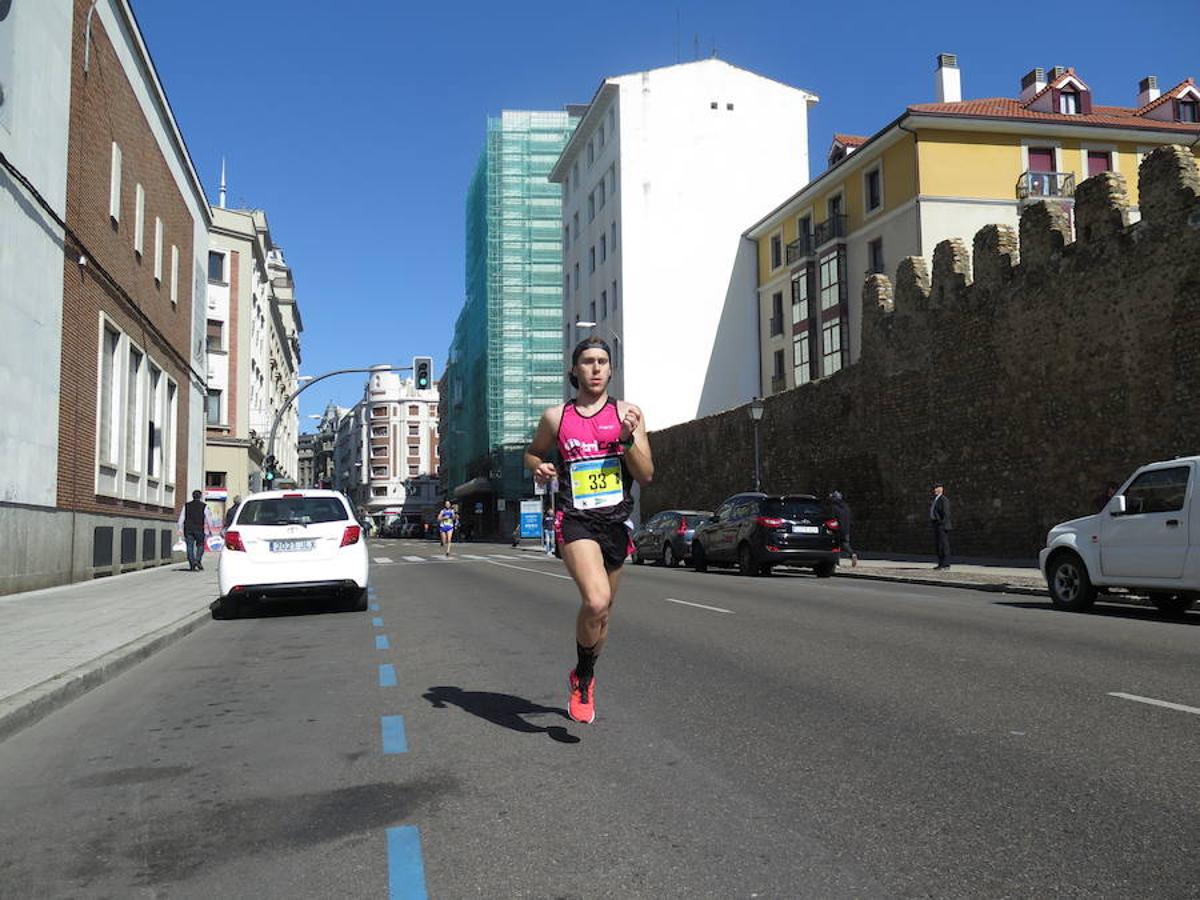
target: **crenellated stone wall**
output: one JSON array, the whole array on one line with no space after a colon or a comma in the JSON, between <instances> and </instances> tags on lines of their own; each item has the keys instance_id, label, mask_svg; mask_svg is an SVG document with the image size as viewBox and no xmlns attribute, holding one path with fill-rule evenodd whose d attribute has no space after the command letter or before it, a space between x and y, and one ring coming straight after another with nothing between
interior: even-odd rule
<instances>
[{"instance_id":1,"label":"crenellated stone wall","mask_svg":"<svg viewBox=\"0 0 1200 900\"><path fill-rule=\"evenodd\" d=\"M774 492L844 491L856 515L855 544L876 551L929 552L928 490L935 478L944 481L955 508L954 554L1024 559L1036 555L1049 525L1093 511L1093 499L1109 480L1120 481L1142 462L1200 452L1200 175L1190 151L1179 146L1158 148L1146 157L1139 171L1141 222L1128 226L1126 185L1122 176L1106 172L1078 185L1074 210L1076 241L1060 206L1035 202L1022 215L1019 230L992 225L977 232L971 250L960 240L943 241L934 251L931 270L923 258L904 259L893 281L875 274L863 286L862 355L858 363L827 379L767 398L761 426L764 489ZM670 507L711 508L732 492L753 487L753 429L745 406L652 434L656 479L642 494L642 516Z\"/></svg>"}]
</instances>

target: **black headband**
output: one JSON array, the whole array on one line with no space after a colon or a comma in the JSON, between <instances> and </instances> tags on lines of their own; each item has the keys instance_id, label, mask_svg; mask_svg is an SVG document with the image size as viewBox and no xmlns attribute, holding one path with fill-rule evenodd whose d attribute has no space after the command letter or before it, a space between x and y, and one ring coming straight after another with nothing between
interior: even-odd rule
<instances>
[{"instance_id":1,"label":"black headband","mask_svg":"<svg viewBox=\"0 0 1200 900\"><path fill-rule=\"evenodd\" d=\"M603 339L596 337L590 337L577 344L572 353L572 367L576 365L581 354L586 350L592 348L600 348L604 350L608 356L611 364L612 356L610 347Z\"/></svg>"}]
</instances>

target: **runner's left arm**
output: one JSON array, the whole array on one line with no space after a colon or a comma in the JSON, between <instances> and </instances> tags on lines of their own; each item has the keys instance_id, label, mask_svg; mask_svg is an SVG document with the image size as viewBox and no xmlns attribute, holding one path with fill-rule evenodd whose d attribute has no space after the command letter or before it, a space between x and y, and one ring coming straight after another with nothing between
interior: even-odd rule
<instances>
[{"instance_id":1,"label":"runner's left arm","mask_svg":"<svg viewBox=\"0 0 1200 900\"><path fill-rule=\"evenodd\" d=\"M649 485L653 479L654 466L643 414L636 405L620 401L619 410L622 422L621 441L624 443L632 439L632 443L626 446L624 456L627 467L637 482L643 486Z\"/></svg>"}]
</instances>

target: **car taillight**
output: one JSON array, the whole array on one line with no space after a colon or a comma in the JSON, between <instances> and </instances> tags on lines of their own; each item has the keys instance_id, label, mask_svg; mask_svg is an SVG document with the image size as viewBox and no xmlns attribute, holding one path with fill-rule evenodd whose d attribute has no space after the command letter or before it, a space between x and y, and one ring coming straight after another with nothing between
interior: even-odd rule
<instances>
[{"instance_id":1,"label":"car taillight","mask_svg":"<svg viewBox=\"0 0 1200 900\"><path fill-rule=\"evenodd\" d=\"M347 526L343 534L340 547L343 547L357 543L360 539L361 533L361 526Z\"/></svg>"},{"instance_id":2,"label":"car taillight","mask_svg":"<svg viewBox=\"0 0 1200 900\"><path fill-rule=\"evenodd\" d=\"M771 528L777 528L784 525L784 520L778 517L758 516L756 519L756 523L761 526Z\"/></svg>"},{"instance_id":3,"label":"car taillight","mask_svg":"<svg viewBox=\"0 0 1200 900\"><path fill-rule=\"evenodd\" d=\"M224 549L232 551L238 551L245 552L245 546L238 531L227 531L224 536Z\"/></svg>"},{"instance_id":4,"label":"car taillight","mask_svg":"<svg viewBox=\"0 0 1200 900\"><path fill-rule=\"evenodd\" d=\"M840 529L840 522L836 519L829 519L824 523L825 527L831 530L836 530Z\"/></svg>"},{"instance_id":5,"label":"car taillight","mask_svg":"<svg viewBox=\"0 0 1200 900\"><path fill-rule=\"evenodd\" d=\"M684 535L688 529L688 521L685 517L682 518L679 526L677 530L677 534Z\"/></svg>"}]
</instances>

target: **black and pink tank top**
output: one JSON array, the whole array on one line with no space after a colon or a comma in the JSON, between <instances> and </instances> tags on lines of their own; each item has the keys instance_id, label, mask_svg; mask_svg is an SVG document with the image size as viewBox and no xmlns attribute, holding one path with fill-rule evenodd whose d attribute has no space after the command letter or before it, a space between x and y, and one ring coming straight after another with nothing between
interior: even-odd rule
<instances>
[{"instance_id":1,"label":"black and pink tank top","mask_svg":"<svg viewBox=\"0 0 1200 900\"><path fill-rule=\"evenodd\" d=\"M559 491L556 502L566 517L618 523L628 518L632 509L632 481L624 459L624 448L620 443L621 424L616 400L609 398L605 405L591 416L582 416L573 401L565 403L558 433L558 451L565 471L559 476Z\"/></svg>"}]
</instances>

